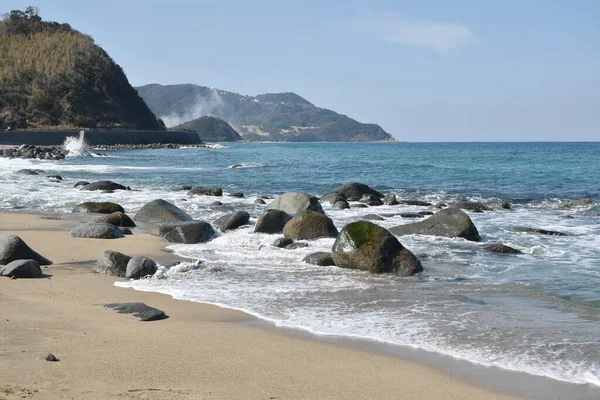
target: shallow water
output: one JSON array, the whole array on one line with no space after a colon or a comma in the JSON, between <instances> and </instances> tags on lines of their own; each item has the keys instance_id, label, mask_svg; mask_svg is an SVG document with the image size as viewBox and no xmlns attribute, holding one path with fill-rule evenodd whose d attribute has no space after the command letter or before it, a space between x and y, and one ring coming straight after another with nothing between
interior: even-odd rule
<instances>
[{"instance_id":1,"label":"shallow water","mask_svg":"<svg viewBox=\"0 0 600 400\"><path fill-rule=\"evenodd\" d=\"M195 217L211 221L233 210L247 210L253 224L266 206L252 204L258 194L276 195L290 190L324 194L349 181L364 182L383 192L438 203L465 199L489 202L510 201L514 209L470 214L482 237L482 243L415 235L400 237L401 242L420 258L426 271L411 279L309 265L300 261L307 253L330 250L334 239L311 241L309 247L290 251L270 246L278 235L253 234L253 225L219 236L207 244L171 246L178 254L203 261L201 268L166 270L153 279L122 283L118 285L167 293L182 298L243 310L280 326L299 328L322 334L364 338L423 349L479 363L575 383L600 384L600 206L565 209L560 206L571 199L591 198L600 202L600 183L596 175L600 165L600 143L487 143L257 144L247 143L200 149L124 151L104 151L105 156L71 158L61 161L0 160L1 208L43 211L70 211L78 202L104 199L120 203L131 213L155 197L171 201ZM324 208L339 229L366 214L392 214L434 209L429 207L387 206L364 209L337 210L324 203ZM213 197L187 197L185 192L171 189L183 185L222 186L225 192L245 192L246 199L223 197L224 206L212 207ZM79 180L110 179L141 191L101 194L75 190L72 184ZM496 255L482 250L483 245L499 241L523 251L522 255ZM60 184L45 178L12 174L20 168L40 168L66 179ZM519 225L562 231L570 236L559 237L516 232ZM388 227L416 221L394 215L376 223Z\"/></svg>"}]
</instances>

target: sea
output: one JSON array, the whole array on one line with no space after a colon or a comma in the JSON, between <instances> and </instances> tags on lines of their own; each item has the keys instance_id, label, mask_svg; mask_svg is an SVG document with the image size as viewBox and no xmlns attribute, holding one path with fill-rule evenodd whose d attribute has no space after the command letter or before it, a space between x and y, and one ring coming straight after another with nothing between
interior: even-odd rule
<instances>
[{"instance_id":1,"label":"sea","mask_svg":"<svg viewBox=\"0 0 600 400\"><path fill-rule=\"evenodd\" d=\"M591 387L600 385L600 143L230 143L201 148L143 150L85 151L81 142L69 142L70 156L60 161L0 159L0 209L36 212L69 212L82 201L111 201L121 204L132 215L147 202L160 198L170 201L197 219L209 221L239 209L251 213L250 224L234 231L218 234L208 243L168 246L178 255L190 261L174 267L162 266L155 277L136 281L117 282L118 286L169 294L175 298L241 310L271 324L330 337L353 338L439 354L479 365L489 366ZM510 202L512 209L496 209L480 213L467 211L480 233L482 242L420 235L403 236L398 239L422 261L424 272L408 277L310 265L302 261L308 253L331 250L334 238L307 241L308 247L289 250L271 246L278 235L254 233L254 223L267 206L254 203L258 196L275 197L291 190L321 196L350 181L365 183L385 194L394 192L399 199L417 199L434 204L467 200L487 203ZM339 210L324 202L323 209L339 229L372 213L384 218L374 222L386 228L417 221L401 217L398 213L438 210L431 207L398 205ZM134 189L106 194L79 190L73 186L77 181L112 180ZM223 187L224 197L187 196L181 185ZM520 250L523 254L509 255L490 253L483 246L499 242ZM521 226L564 232L564 237L516 231ZM21 168L43 169L42 177L13 174ZM563 205L581 199L592 199L593 203L567 209ZM62 175L63 181L47 179L44 175ZM245 198L228 197L233 192L244 192ZM218 199L224 205L212 205Z\"/></svg>"}]
</instances>

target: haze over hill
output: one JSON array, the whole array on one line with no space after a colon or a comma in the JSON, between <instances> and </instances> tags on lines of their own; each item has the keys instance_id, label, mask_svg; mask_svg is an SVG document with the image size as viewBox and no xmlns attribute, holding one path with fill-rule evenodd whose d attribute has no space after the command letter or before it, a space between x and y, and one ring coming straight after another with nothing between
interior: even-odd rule
<instances>
[{"instance_id":1,"label":"haze over hill","mask_svg":"<svg viewBox=\"0 0 600 400\"><path fill-rule=\"evenodd\" d=\"M12 10L0 23L0 128L10 127L19 128L77 127L164 130L164 126L155 116L130 84L123 71L102 48L95 44L92 38L75 30L68 24L43 21L35 7L29 7L26 11Z\"/></svg>"},{"instance_id":2,"label":"haze over hill","mask_svg":"<svg viewBox=\"0 0 600 400\"><path fill-rule=\"evenodd\" d=\"M152 111L163 120L167 126L173 127L202 116L212 116L221 118L233 126L242 136L243 140L276 141L393 141L392 136L376 124L365 124L327 109L319 108L295 93L272 93L255 96L248 96L212 88L190 84L173 85L165 86L157 84L151 84L137 88L140 95L146 102Z\"/></svg>"}]
</instances>

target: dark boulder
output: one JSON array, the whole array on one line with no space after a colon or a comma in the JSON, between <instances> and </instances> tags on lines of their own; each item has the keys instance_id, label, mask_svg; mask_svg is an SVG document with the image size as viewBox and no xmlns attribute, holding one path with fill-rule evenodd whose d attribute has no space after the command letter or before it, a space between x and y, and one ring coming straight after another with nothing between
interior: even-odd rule
<instances>
[{"instance_id":1,"label":"dark boulder","mask_svg":"<svg viewBox=\"0 0 600 400\"><path fill-rule=\"evenodd\" d=\"M235 193L231 193L227 196L232 197L239 198L243 198L245 197L243 193L241 192L233 192Z\"/></svg>"},{"instance_id":2,"label":"dark boulder","mask_svg":"<svg viewBox=\"0 0 600 400\"><path fill-rule=\"evenodd\" d=\"M210 206L215 207L222 206L223 204L223 203L219 201L215 201L211 203Z\"/></svg>"},{"instance_id":3,"label":"dark boulder","mask_svg":"<svg viewBox=\"0 0 600 400\"><path fill-rule=\"evenodd\" d=\"M118 226L117 229L124 235L132 235L133 233L130 229L126 227Z\"/></svg>"},{"instance_id":4,"label":"dark boulder","mask_svg":"<svg viewBox=\"0 0 600 400\"><path fill-rule=\"evenodd\" d=\"M137 256L131 258L128 262L126 267L125 278L130 279L140 279L144 277L153 275L156 273L157 269L156 263L152 260L146 257L142 256Z\"/></svg>"},{"instance_id":5,"label":"dark boulder","mask_svg":"<svg viewBox=\"0 0 600 400\"><path fill-rule=\"evenodd\" d=\"M241 226L245 225L249 222L250 214L244 211L239 211L220 217L212 223L222 232L235 229Z\"/></svg>"},{"instance_id":6,"label":"dark boulder","mask_svg":"<svg viewBox=\"0 0 600 400\"><path fill-rule=\"evenodd\" d=\"M212 188L206 187L194 187L186 193L190 196L196 195L211 196L222 196L223 194L222 188L216 187Z\"/></svg>"},{"instance_id":7,"label":"dark boulder","mask_svg":"<svg viewBox=\"0 0 600 400\"><path fill-rule=\"evenodd\" d=\"M305 263L321 266L331 266L335 265L330 252L317 252L307 255L303 260Z\"/></svg>"},{"instance_id":8,"label":"dark boulder","mask_svg":"<svg viewBox=\"0 0 600 400\"><path fill-rule=\"evenodd\" d=\"M161 225L158 228L158 232L157 236L163 237L166 241L174 243L191 244L206 242L213 236L215 232L211 224L203 221L181 221L183 222L178 222Z\"/></svg>"},{"instance_id":9,"label":"dark boulder","mask_svg":"<svg viewBox=\"0 0 600 400\"><path fill-rule=\"evenodd\" d=\"M350 205L350 208L368 208L368 205L360 203L356 204L354 204Z\"/></svg>"},{"instance_id":10,"label":"dark boulder","mask_svg":"<svg viewBox=\"0 0 600 400\"><path fill-rule=\"evenodd\" d=\"M384 220L384 218L378 215L374 214L368 214L361 217L361 218L365 220L371 220L380 221Z\"/></svg>"},{"instance_id":11,"label":"dark boulder","mask_svg":"<svg viewBox=\"0 0 600 400\"><path fill-rule=\"evenodd\" d=\"M75 226L70 232L70 237L84 238L107 239L112 239L123 238L124 236L114 225L103 223L91 223Z\"/></svg>"},{"instance_id":12,"label":"dark boulder","mask_svg":"<svg viewBox=\"0 0 600 400\"><path fill-rule=\"evenodd\" d=\"M294 240L290 238L284 237L283 238L279 238L275 240L272 244L273 247L282 248L284 248L293 243L294 243Z\"/></svg>"},{"instance_id":13,"label":"dark boulder","mask_svg":"<svg viewBox=\"0 0 600 400\"><path fill-rule=\"evenodd\" d=\"M392 227L390 231L395 235L419 234L424 235L429 235L447 237L460 237L472 241L480 241L480 236L475 226L469 216L458 208L447 208L438 212L432 216L422 221L414 223Z\"/></svg>"},{"instance_id":14,"label":"dark boulder","mask_svg":"<svg viewBox=\"0 0 600 400\"><path fill-rule=\"evenodd\" d=\"M143 206L134 216L134 220L138 222L153 224L164 224L185 221L191 221L192 217L174 205L162 199L158 199L150 202Z\"/></svg>"},{"instance_id":15,"label":"dark boulder","mask_svg":"<svg viewBox=\"0 0 600 400\"><path fill-rule=\"evenodd\" d=\"M21 238L15 235L0 236L0 265L5 265L15 260L30 259L37 261L41 265L51 265L52 262L31 249Z\"/></svg>"},{"instance_id":16,"label":"dark boulder","mask_svg":"<svg viewBox=\"0 0 600 400\"><path fill-rule=\"evenodd\" d=\"M350 207L349 203L345 200L338 200L333 204L334 208L341 209L349 209Z\"/></svg>"},{"instance_id":17,"label":"dark boulder","mask_svg":"<svg viewBox=\"0 0 600 400\"><path fill-rule=\"evenodd\" d=\"M79 204L73 209L72 213L92 213L111 214L117 212L124 213L124 208L120 205L115 203L109 202L85 202Z\"/></svg>"},{"instance_id":18,"label":"dark boulder","mask_svg":"<svg viewBox=\"0 0 600 400\"><path fill-rule=\"evenodd\" d=\"M81 186L81 190L96 191L108 191L123 190L127 190L127 187L117 183L110 181L97 181Z\"/></svg>"},{"instance_id":19,"label":"dark boulder","mask_svg":"<svg viewBox=\"0 0 600 400\"><path fill-rule=\"evenodd\" d=\"M292 250L296 249L309 247L308 243L302 242L293 242L285 247L286 250Z\"/></svg>"},{"instance_id":20,"label":"dark boulder","mask_svg":"<svg viewBox=\"0 0 600 400\"><path fill-rule=\"evenodd\" d=\"M330 196L330 200L329 201L331 205L334 205L336 202L341 201L347 202L347 200L345 196L335 193L335 196Z\"/></svg>"},{"instance_id":21,"label":"dark boulder","mask_svg":"<svg viewBox=\"0 0 600 400\"><path fill-rule=\"evenodd\" d=\"M50 178L58 181L62 181L63 180L62 176L58 175L48 175L45 177Z\"/></svg>"},{"instance_id":22,"label":"dark boulder","mask_svg":"<svg viewBox=\"0 0 600 400\"><path fill-rule=\"evenodd\" d=\"M272 201L268 208L268 209L281 210L293 216L302 211L313 211L323 213L322 207L317 198L306 193L292 192L288 192Z\"/></svg>"},{"instance_id":23,"label":"dark boulder","mask_svg":"<svg viewBox=\"0 0 600 400\"><path fill-rule=\"evenodd\" d=\"M267 233L272 234L277 233L281 233L288 221L292 219L292 216L285 212L280 210L275 210L271 209L266 211L259 217L256 223L255 228L255 232L260 233Z\"/></svg>"},{"instance_id":24,"label":"dark boulder","mask_svg":"<svg viewBox=\"0 0 600 400\"><path fill-rule=\"evenodd\" d=\"M332 248L332 258L336 266L344 268L357 269L377 273L393 272L403 276L407 276L423 271L422 265L412 252L407 249L386 229L368 221L359 221L346 225L341 231Z\"/></svg>"},{"instance_id":25,"label":"dark boulder","mask_svg":"<svg viewBox=\"0 0 600 400\"><path fill-rule=\"evenodd\" d=\"M566 209L577 207L587 206L591 205L595 203L595 201L591 199L581 199L583 200L579 200L565 203L560 207L564 208L568 208Z\"/></svg>"},{"instance_id":26,"label":"dark boulder","mask_svg":"<svg viewBox=\"0 0 600 400\"><path fill-rule=\"evenodd\" d=\"M399 215L403 218L423 218L424 216L423 214L419 213L400 213Z\"/></svg>"},{"instance_id":27,"label":"dark boulder","mask_svg":"<svg viewBox=\"0 0 600 400\"><path fill-rule=\"evenodd\" d=\"M344 196L347 201L357 201L361 199L364 195L374 195L379 199L385 197L381 193L369 187L368 185L359 183L350 183L342 186L338 188L332 192L325 195L320 199L323 201L329 201L338 194Z\"/></svg>"},{"instance_id":28,"label":"dark boulder","mask_svg":"<svg viewBox=\"0 0 600 400\"><path fill-rule=\"evenodd\" d=\"M122 314L131 314L135 317L142 321L153 321L160 320L168 318L168 317L163 311L149 306L143 303L139 302L133 302L129 303L113 303L104 305L105 308L111 309L116 311Z\"/></svg>"},{"instance_id":29,"label":"dark boulder","mask_svg":"<svg viewBox=\"0 0 600 400\"><path fill-rule=\"evenodd\" d=\"M315 239L323 237L337 237L338 231L332 220L323 213L312 211L304 211L297 214L284 226L283 233L285 237L287 237L298 240L309 239Z\"/></svg>"},{"instance_id":30,"label":"dark boulder","mask_svg":"<svg viewBox=\"0 0 600 400\"><path fill-rule=\"evenodd\" d=\"M15 174L25 175L29 175L33 176L35 175L39 175L39 173L33 170L29 169L22 169L17 171L16 170Z\"/></svg>"},{"instance_id":31,"label":"dark boulder","mask_svg":"<svg viewBox=\"0 0 600 400\"><path fill-rule=\"evenodd\" d=\"M432 204L428 202L417 200L399 200L398 203L400 204L414 206L431 206Z\"/></svg>"},{"instance_id":32,"label":"dark boulder","mask_svg":"<svg viewBox=\"0 0 600 400\"><path fill-rule=\"evenodd\" d=\"M384 204L387 205L396 205L400 204L398 202L395 194L391 193L384 196L383 201Z\"/></svg>"},{"instance_id":33,"label":"dark boulder","mask_svg":"<svg viewBox=\"0 0 600 400\"><path fill-rule=\"evenodd\" d=\"M4 276L14 278L39 278L43 277L43 274L39 264L36 260L28 259L19 259L11 262L4 266L0 266L0 276Z\"/></svg>"},{"instance_id":34,"label":"dark boulder","mask_svg":"<svg viewBox=\"0 0 600 400\"><path fill-rule=\"evenodd\" d=\"M94 222L103 223L107 223L113 225L117 227L136 227L136 225L130 217L121 211L119 211L97 218Z\"/></svg>"},{"instance_id":35,"label":"dark boulder","mask_svg":"<svg viewBox=\"0 0 600 400\"><path fill-rule=\"evenodd\" d=\"M449 206L451 208L455 208L467 210L475 212L489 211L490 209L489 207L484 204L480 202L463 201L459 201L459 202L454 203Z\"/></svg>"},{"instance_id":36,"label":"dark boulder","mask_svg":"<svg viewBox=\"0 0 600 400\"><path fill-rule=\"evenodd\" d=\"M533 233L537 233L545 235L558 236L568 236L565 233L557 231L548 230L537 228L523 227L520 227L516 228L517 233L518 232Z\"/></svg>"},{"instance_id":37,"label":"dark boulder","mask_svg":"<svg viewBox=\"0 0 600 400\"><path fill-rule=\"evenodd\" d=\"M265 205L266 203L263 199L259 198L257 198L254 202L254 204L258 204Z\"/></svg>"},{"instance_id":38,"label":"dark boulder","mask_svg":"<svg viewBox=\"0 0 600 400\"><path fill-rule=\"evenodd\" d=\"M79 181L74 185L74 189L75 188L83 186L89 185L89 182L85 181Z\"/></svg>"},{"instance_id":39,"label":"dark boulder","mask_svg":"<svg viewBox=\"0 0 600 400\"><path fill-rule=\"evenodd\" d=\"M522 252L521 251L506 245L499 243L496 244L488 245L484 247L485 250L496 253L505 254L522 254Z\"/></svg>"},{"instance_id":40,"label":"dark boulder","mask_svg":"<svg viewBox=\"0 0 600 400\"><path fill-rule=\"evenodd\" d=\"M107 250L100 255L97 261L94 271L98 273L121 277L125 277L128 262L130 261L132 257L126 255L115 251Z\"/></svg>"}]
</instances>

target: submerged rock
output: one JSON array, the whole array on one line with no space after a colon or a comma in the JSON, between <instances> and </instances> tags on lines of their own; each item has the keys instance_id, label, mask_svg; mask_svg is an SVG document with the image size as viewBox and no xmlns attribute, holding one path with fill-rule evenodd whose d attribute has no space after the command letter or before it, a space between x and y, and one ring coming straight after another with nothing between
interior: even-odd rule
<instances>
[{"instance_id":1,"label":"submerged rock","mask_svg":"<svg viewBox=\"0 0 600 400\"><path fill-rule=\"evenodd\" d=\"M563 208L567 208L580 207L594 204L595 202L594 200L590 199L581 199L583 200L579 200L566 203L561 206Z\"/></svg>"},{"instance_id":2,"label":"submerged rock","mask_svg":"<svg viewBox=\"0 0 600 400\"><path fill-rule=\"evenodd\" d=\"M52 262L31 249L19 236L14 235L0 236L0 265L6 265L13 261L27 259L35 260L39 265L51 265Z\"/></svg>"},{"instance_id":3,"label":"submerged rock","mask_svg":"<svg viewBox=\"0 0 600 400\"><path fill-rule=\"evenodd\" d=\"M475 212L489 211L490 209L489 207L484 204L480 202L463 201L459 201L450 205L449 207L454 208L464 209Z\"/></svg>"},{"instance_id":4,"label":"submerged rock","mask_svg":"<svg viewBox=\"0 0 600 400\"><path fill-rule=\"evenodd\" d=\"M380 199L384 197L380 192L369 187L368 185L360 183L350 183L344 185L325 195L320 199L323 201L330 201L330 199L338 195L342 195L348 201L357 201L361 199L364 195L372 195Z\"/></svg>"},{"instance_id":5,"label":"submerged rock","mask_svg":"<svg viewBox=\"0 0 600 400\"><path fill-rule=\"evenodd\" d=\"M496 253L507 254L522 254L522 252L521 251L501 243L499 243L490 245L484 247L485 250Z\"/></svg>"},{"instance_id":6,"label":"submerged rock","mask_svg":"<svg viewBox=\"0 0 600 400\"><path fill-rule=\"evenodd\" d=\"M272 244L273 247L282 248L284 248L293 243L294 243L294 240L290 238L285 237L283 238L279 238L275 240Z\"/></svg>"},{"instance_id":7,"label":"submerged rock","mask_svg":"<svg viewBox=\"0 0 600 400\"><path fill-rule=\"evenodd\" d=\"M332 220L323 213L312 211L301 211L284 226L283 233L285 237L287 237L298 240L309 239L315 239L325 237L337 237L338 231Z\"/></svg>"},{"instance_id":8,"label":"submerged rock","mask_svg":"<svg viewBox=\"0 0 600 400\"><path fill-rule=\"evenodd\" d=\"M475 226L469 216L458 208L447 208L442 210L430 217L422 221L410 224L401 225L390 228L390 231L395 235L419 234L424 235L429 235L447 237L460 237L472 241L480 241L480 236Z\"/></svg>"},{"instance_id":9,"label":"submerged rock","mask_svg":"<svg viewBox=\"0 0 600 400\"><path fill-rule=\"evenodd\" d=\"M331 255L336 266L344 268L357 269L376 273L395 272L402 276L407 276L423 271L422 265L419 260L407 249L386 229L368 221L358 221L346 225L340 233L333 246Z\"/></svg>"},{"instance_id":10,"label":"submerged rock","mask_svg":"<svg viewBox=\"0 0 600 400\"><path fill-rule=\"evenodd\" d=\"M96 191L108 191L123 190L127 190L127 187L117 183L110 181L97 181L81 186L81 190Z\"/></svg>"},{"instance_id":11,"label":"submerged rock","mask_svg":"<svg viewBox=\"0 0 600 400\"><path fill-rule=\"evenodd\" d=\"M307 255L303 260L305 263L321 266L331 266L335 265L330 252L317 252Z\"/></svg>"},{"instance_id":12,"label":"submerged rock","mask_svg":"<svg viewBox=\"0 0 600 400\"><path fill-rule=\"evenodd\" d=\"M523 227L520 227L516 228L517 233L518 232L533 233L537 233L545 235L562 236L568 236L565 233L557 231L548 230L537 228Z\"/></svg>"},{"instance_id":13,"label":"submerged rock","mask_svg":"<svg viewBox=\"0 0 600 400\"><path fill-rule=\"evenodd\" d=\"M417 200L413 200L407 199L409 200L398 200L399 204L414 206L431 206L432 204L428 202L424 201Z\"/></svg>"},{"instance_id":14,"label":"submerged rock","mask_svg":"<svg viewBox=\"0 0 600 400\"><path fill-rule=\"evenodd\" d=\"M222 188L218 187L211 188L207 187L194 187L186 193L190 196L196 195L213 196L222 196L223 194Z\"/></svg>"}]
</instances>

